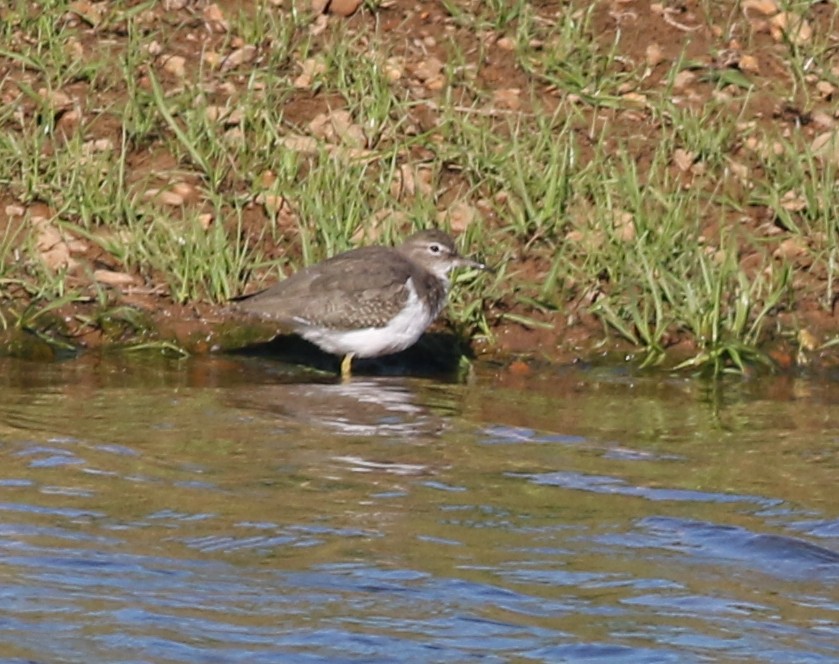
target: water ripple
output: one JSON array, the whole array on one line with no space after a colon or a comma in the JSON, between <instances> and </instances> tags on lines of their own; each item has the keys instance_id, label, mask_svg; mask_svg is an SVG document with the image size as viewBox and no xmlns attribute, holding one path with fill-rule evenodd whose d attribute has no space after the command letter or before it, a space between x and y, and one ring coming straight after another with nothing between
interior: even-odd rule
<instances>
[{"instance_id":1,"label":"water ripple","mask_svg":"<svg viewBox=\"0 0 839 664\"><path fill-rule=\"evenodd\" d=\"M619 478L578 473L557 471L548 473L530 474L511 473L510 476L525 478L536 484L580 491L638 497L653 501L675 501L695 503L709 502L718 503L734 503L743 502L766 506L776 505L780 501L749 495L721 493L696 490L634 486Z\"/></svg>"}]
</instances>

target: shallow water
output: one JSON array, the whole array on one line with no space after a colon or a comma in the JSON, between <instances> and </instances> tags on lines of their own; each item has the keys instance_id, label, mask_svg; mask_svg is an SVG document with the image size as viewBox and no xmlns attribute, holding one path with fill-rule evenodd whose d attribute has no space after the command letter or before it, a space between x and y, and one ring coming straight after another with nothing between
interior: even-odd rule
<instances>
[{"instance_id":1,"label":"shallow water","mask_svg":"<svg viewBox=\"0 0 839 664\"><path fill-rule=\"evenodd\" d=\"M839 401L839 384L786 377L714 383L662 376L634 376L612 370L552 369L531 377L503 378L484 366L465 384L399 377L357 378L345 385L262 358L208 357L180 361L90 356L53 364L0 359L0 657L5 662L708 662L831 662L839 660L839 431L833 409Z\"/></svg>"}]
</instances>

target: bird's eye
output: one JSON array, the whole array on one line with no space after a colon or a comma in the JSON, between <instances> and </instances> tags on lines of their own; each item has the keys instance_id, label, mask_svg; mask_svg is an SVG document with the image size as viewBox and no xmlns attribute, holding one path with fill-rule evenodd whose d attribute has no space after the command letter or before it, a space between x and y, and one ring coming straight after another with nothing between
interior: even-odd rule
<instances>
[{"instance_id":1,"label":"bird's eye","mask_svg":"<svg viewBox=\"0 0 839 664\"><path fill-rule=\"evenodd\" d=\"M438 244L430 244L428 248L431 254L437 254L441 252L441 246Z\"/></svg>"}]
</instances>

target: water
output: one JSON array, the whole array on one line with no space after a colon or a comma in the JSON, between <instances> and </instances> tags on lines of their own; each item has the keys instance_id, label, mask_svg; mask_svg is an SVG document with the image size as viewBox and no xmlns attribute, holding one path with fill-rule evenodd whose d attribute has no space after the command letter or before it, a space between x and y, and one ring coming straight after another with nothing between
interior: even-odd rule
<instances>
[{"instance_id":1,"label":"water","mask_svg":"<svg viewBox=\"0 0 839 664\"><path fill-rule=\"evenodd\" d=\"M786 377L718 383L599 370L551 369L530 377L503 376L484 366L468 384L398 377L358 378L345 385L259 358L215 357L176 361L90 356L53 365L0 359L0 659L4 662L738 662L834 662L839 660L839 431L833 409L839 401L839 384Z\"/></svg>"}]
</instances>

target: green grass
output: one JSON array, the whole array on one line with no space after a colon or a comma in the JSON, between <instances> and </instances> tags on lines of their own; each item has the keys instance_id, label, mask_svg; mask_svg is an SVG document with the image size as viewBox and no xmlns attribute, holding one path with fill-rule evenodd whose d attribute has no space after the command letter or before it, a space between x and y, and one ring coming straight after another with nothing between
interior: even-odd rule
<instances>
[{"instance_id":1,"label":"green grass","mask_svg":"<svg viewBox=\"0 0 839 664\"><path fill-rule=\"evenodd\" d=\"M0 194L5 202L48 207L54 226L101 249L107 266L131 273L146 287L162 287L171 302L224 302L234 295L364 241L396 242L413 229L448 223L447 211L460 204L475 213L461 240L465 253L478 253L498 269L494 275L459 275L447 316L459 334L492 337L494 321L549 328L575 304L641 353L641 363L720 373L766 362L760 348L777 332L776 313L795 310L798 296L814 297L829 310L837 292L836 146L813 148L810 138L753 115L752 106L769 93L808 112L827 107L814 91L815 78L838 84L828 62L833 45L823 25L809 41L780 40L789 79L772 83L747 72L715 64L733 36L749 32L734 3L702 3L696 21L720 29L706 59L687 60L687 50L649 66L622 31L605 30L595 3L570 2L551 9L525 1L447 2L436 45L413 34L406 14L389 30L381 29L390 9L372 1L353 21L330 20L323 34L317 34L307 13L262 3L224 14L230 30L211 33L180 77L166 71L161 56L179 52L188 29L176 13L150 23L156 3L110 2L101 15L59 22L69 3L53 0L37 12L18 0L2 9L0 58L8 71L0 86L7 102L0 109ZM123 332L146 327L112 292L90 280L91 265L72 275L43 266L31 224L6 225L0 238L0 295L26 294L5 324L34 327L59 305L82 301L95 304L80 320L82 326ZM522 107L497 109L490 106L500 83L484 77L501 60L514 77ZM414 77L416 66L432 56L444 63L432 91ZM782 239L795 239L807 254L806 268L776 251ZM181 185L193 193L181 203L156 200L147 193ZM759 207L774 215L776 232L743 222ZM820 275L815 295L793 287L804 269ZM693 355L671 359L670 346L692 341ZM698 76L690 89L677 88L677 77L688 69ZM812 3L797 2L783 7L808 18ZM237 65L225 58L252 46L251 58ZM743 49L760 48L760 41L747 33ZM59 94L69 95L71 109L55 107ZM70 124L65 113L76 109L80 116ZM297 78L310 67L308 85ZM285 200L282 210L264 203Z\"/></svg>"}]
</instances>

